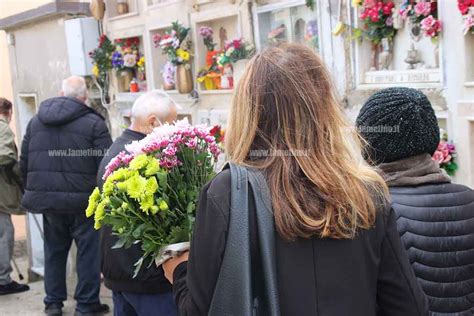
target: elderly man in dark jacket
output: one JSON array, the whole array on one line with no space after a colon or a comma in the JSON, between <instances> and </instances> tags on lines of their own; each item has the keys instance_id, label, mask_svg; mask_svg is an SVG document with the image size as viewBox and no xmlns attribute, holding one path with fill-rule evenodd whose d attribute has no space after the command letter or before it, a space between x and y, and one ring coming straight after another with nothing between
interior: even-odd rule
<instances>
[{"instance_id":1,"label":"elderly man in dark jacket","mask_svg":"<svg viewBox=\"0 0 474 316\"><path fill-rule=\"evenodd\" d=\"M144 264L136 277L134 279L134 265L143 254L140 245L133 245L129 248L112 249L118 238L113 235L109 226L103 226L101 230L102 268L106 286L113 291L114 310L115 316L138 316L157 315L170 316L177 315L177 310L173 298L171 285L164 276L163 269L152 264L148 269L148 263ZM165 93L160 91L152 91L143 95L135 101L131 113L132 124L113 143L100 165L98 176L98 185L102 188L105 169L110 160L125 149L125 145L142 139L156 127L162 123L175 121L177 117L177 107Z\"/></svg>"},{"instance_id":2,"label":"elderly man in dark jacket","mask_svg":"<svg viewBox=\"0 0 474 316\"><path fill-rule=\"evenodd\" d=\"M438 123L433 108L425 95L417 90L405 88L389 88L372 95L362 108L357 119L358 128L368 144L366 156L371 162L378 165L389 186L393 207L396 213L398 230L409 256L414 271L429 300L430 310L434 315L474 315L474 191L465 186L451 183L451 179L431 157L437 148L440 140Z\"/></svg>"},{"instance_id":3,"label":"elderly man in dark jacket","mask_svg":"<svg viewBox=\"0 0 474 316\"><path fill-rule=\"evenodd\" d=\"M28 124L21 150L21 169L24 182L26 186L22 202L22 206L30 212L43 214L45 266L45 312L49 315L61 315L63 303L67 298L66 285L66 266L67 258L73 239L77 247L77 267L78 281L74 297L77 302L75 315L100 315L108 311L108 306L100 304L99 295L100 286L99 235L93 228L93 219L86 219L85 212L89 196L95 186L98 167L102 158L112 142L103 117L85 104L87 97L87 89L83 78L73 76L63 81L62 96L49 99L41 103L38 113Z\"/></svg>"}]
</instances>

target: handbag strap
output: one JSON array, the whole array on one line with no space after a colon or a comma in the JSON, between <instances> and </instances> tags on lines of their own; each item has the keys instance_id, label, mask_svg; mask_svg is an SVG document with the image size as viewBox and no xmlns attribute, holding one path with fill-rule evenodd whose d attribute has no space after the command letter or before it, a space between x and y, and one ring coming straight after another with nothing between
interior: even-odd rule
<instances>
[{"instance_id":1,"label":"handbag strap","mask_svg":"<svg viewBox=\"0 0 474 316\"><path fill-rule=\"evenodd\" d=\"M279 309L276 276L276 270L274 236L275 232L269 192L266 181L260 171L236 165L231 163L230 167L231 173L231 195L230 218L225 249L221 268L208 315L213 316L222 316L233 315L238 316L253 315L253 306L251 254L250 228L248 185L250 183L255 197L257 225L259 232L259 243L262 259L262 263L265 299L268 310L268 315L276 316L280 314Z\"/></svg>"},{"instance_id":2,"label":"handbag strap","mask_svg":"<svg viewBox=\"0 0 474 316\"><path fill-rule=\"evenodd\" d=\"M256 214L261 261L263 273L265 300L266 300L267 315L280 315L279 301L277 279L277 275L275 247L275 230L274 219L271 202L271 197L267 182L262 173L258 169L248 169L249 180L254 196L256 207Z\"/></svg>"}]
</instances>

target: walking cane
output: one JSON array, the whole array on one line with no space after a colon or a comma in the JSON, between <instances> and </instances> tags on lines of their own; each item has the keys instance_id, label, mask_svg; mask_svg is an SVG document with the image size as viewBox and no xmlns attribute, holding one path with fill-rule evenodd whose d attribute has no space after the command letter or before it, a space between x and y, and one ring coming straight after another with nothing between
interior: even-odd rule
<instances>
[{"instance_id":1,"label":"walking cane","mask_svg":"<svg viewBox=\"0 0 474 316\"><path fill-rule=\"evenodd\" d=\"M12 261L14 267L17 273L19 278L21 281L24 280L24 276L22 275L16 262L14 258L12 257L11 261Z\"/></svg>"}]
</instances>

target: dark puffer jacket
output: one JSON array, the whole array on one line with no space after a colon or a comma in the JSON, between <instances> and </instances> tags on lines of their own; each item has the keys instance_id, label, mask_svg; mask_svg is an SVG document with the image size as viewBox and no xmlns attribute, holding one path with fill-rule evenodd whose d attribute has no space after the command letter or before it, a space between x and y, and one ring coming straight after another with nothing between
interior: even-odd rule
<instances>
[{"instance_id":1,"label":"dark puffer jacket","mask_svg":"<svg viewBox=\"0 0 474 316\"><path fill-rule=\"evenodd\" d=\"M22 145L20 162L23 180L26 186L22 202L23 207L34 213L77 213L84 212L87 206L88 198L95 186L98 167L105 152L111 145L112 141L102 116L77 99L66 97L57 97L46 100L41 103L38 113L29 123Z\"/></svg>"},{"instance_id":2,"label":"dark puffer jacket","mask_svg":"<svg viewBox=\"0 0 474 316\"><path fill-rule=\"evenodd\" d=\"M454 313L449 315L474 315L474 191L465 186L449 183L425 185L414 187L390 187L393 205L397 218L397 226L416 275L429 300L430 309L435 315Z\"/></svg>"}]
</instances>

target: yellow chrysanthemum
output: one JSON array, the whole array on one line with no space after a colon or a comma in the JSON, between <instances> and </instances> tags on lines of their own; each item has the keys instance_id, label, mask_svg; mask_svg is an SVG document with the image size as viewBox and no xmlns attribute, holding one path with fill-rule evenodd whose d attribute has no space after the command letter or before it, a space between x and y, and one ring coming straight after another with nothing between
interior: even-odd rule
<instances>
[{"instance_id":1,"label":"yellow chrysanthemum","mask_svg":"<svg viewBox=\"0 0 474 316\"><path fill-rule=\"evenodd\" d=\"M105 208L110 202L109 198L104 198L97 206L97 208L95 212L94 219L95 222L94 227L96 230L100 229L101 225L101 222L105 216Z\"/></svg>"},{"instance_id":2,"label":"yellow chrysanthemum","mask_svg":"<svg viewBox=\"0 0 474 316\"><path fill-rule=\"evenodd\" d=\"M89 197L87 210L86 208L86 215L87 217L91 217L95 212L97 207L97 205L100 199L100 192L99 188L96 187L93 191L91 195Z\"/></svg>"},{"instance_id":3,"label":"yellow chrysanthemum","mask_svg":"<svg viewBox=\"0 0 474 316\"><path fill-rule=\"evenodd\" d=\"M145 176L149 177L154 175L158 173L160 171L160 167L159 160L155 158L150 156L148 162L148 164L145 171Z\"/></svg>"},{"instance_id":4,"label":"yellow chrysanthemum","mask_svg":"<svg viewBox=\"0 0 474 316\"><path fill-rule=\"evenodd\" d=\"M182 60L187 61L189 60L190 56L189 52L186 51L180 48L176 50L176 55L182 59Z\"/></svg>"},{"instance_id":5,"label":"yellow chrysanthemum","mask_svg":"<svg viewBox=\"0 0 474 316\"><path fill-rule=\"evenodd\" d=\"M161 200L159 204L159 207L161 211L165 211L169 209L169 207L167 203L163 200Z\"/></svg>"},{"instance_id":6,"label":"yellow chrysanthemum","mask_svg":"<svg viewBox=\"0 0 474 316\"><path fill-rule=\"evenodd\" d=\"M130 162L129 166L131 170L139 170L147 166L148 162L148 158L145 154L141 154L137 156Z\"/></svg>"},{"instance_id":7,"label":"yellow chrysanthemum","mask_svg":"<svg viewBox=\"0 0 474 316\"><path fill-rule=\"evenodd\" d=\"M140 209L144 212L148 214L148 212L154 205L154 199L153 195L147 195L142 199L140 201Z\"/></svg>"},{"instance_id":8,"label":"yellow chrysanthemum","mask_svg":"<svg viewBox=\"0 0 474 316\"><path fill-rule=\"evenodd\" d=\"M131 177L132 177L137 174L137 172L129 170L126 168L120 168L116 170L107 178L106 182L107 181L113 182L117 181L121 181L129 179Z\"/></svg>"},{"instance_id":9,"label":"yellow chrysanthemum","mask_svg":"<svg viewBox=\"0 0 474 316\"><path fill-rule=\"evenodd\" d=\"M145 192L143 193L147 196L152 196L158 189L158 183L156 177L151 177L147 179L145 187Z\"/></svg>"},{"instance_id":10,"label":"yellow chrysanthemum","mask_svg":"<svg viewBox=\"0 0 474 316\"><path fill-rule=\"evenodd\" d=\"M97 65L98 64L94 64L93 68L92 69L92 74L96 77L100 76L99 75L99 69Z\"/></svg>"},{"instance_id":11,"label":"yellow chrysanthemum","mask_svg":"<svg viewBox=\"0 0 474 316\"><path fill-rule=\"evenodd\" d=\"M103 193L105 196L109 196L112 195L114 188L114 183L110 181L106 181L103 186Z\"/></svg>"},{"instance_id":12,"label":"yellow chrysanthemum","mask_svg":"<svg viewBox=\"0 0 474 316\"><path fill-rule=\"evenodd\" d=\"M159 207L157 205L153 205L150 210L152 211L150 212L154 215L159 211Z\"/></svg>"},{"instance_id":13,"label":"yellow chrysanthemum","mask_svg":"<svg viewBox=\"0 0 474 316\"><path fill-rule=\"evenodd\" d=\"M116 185L119 191L124 192L128 191L127 190L127 182L118 182Z\"/></svg>"},{"instance_id":14,"label":"yellow chrysanthemum","mask_svg":"<svg viewBox=\"0 0 474 316\"><path fill-rule=\"evenodd\" d=\"M138 175L136 175L126 181L126 185L127 187L126 191L129 196L133 198L137 199L141 198L144 192L147 181L146 179Z\"/></svg>"}]
</instances>

